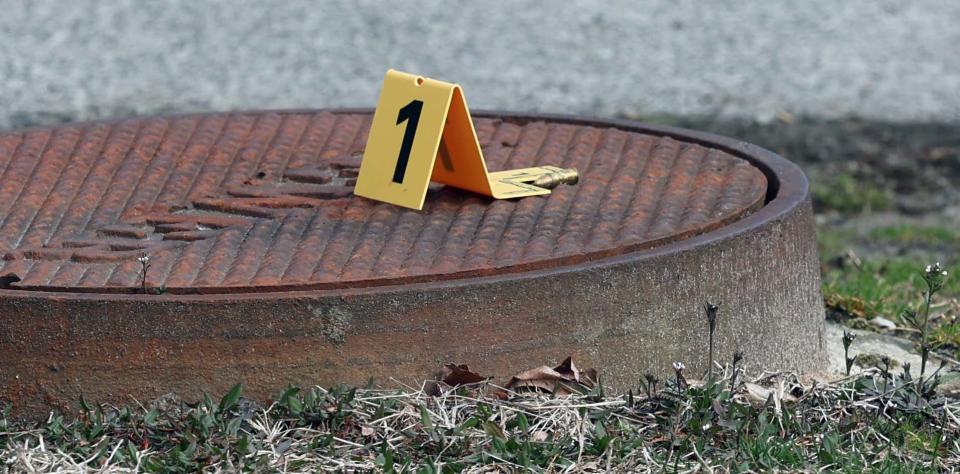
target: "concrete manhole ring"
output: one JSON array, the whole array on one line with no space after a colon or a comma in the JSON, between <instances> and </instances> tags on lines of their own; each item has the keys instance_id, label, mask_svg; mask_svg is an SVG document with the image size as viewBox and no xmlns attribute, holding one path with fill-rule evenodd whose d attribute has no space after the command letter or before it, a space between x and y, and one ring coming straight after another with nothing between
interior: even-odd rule
<instances>
[{"instance_id":1,"label":"concrete manhole ring","mask_svg":"<svg viewBox=\"0 0 960 474\"><path fill-rule=\"evenodd\" d=\"M370 118L369 110L306 110L176 116L73 125L0 133L0 361L0 399L12 400L20 413L38 415L51 408L69 409L80 394L101 401L145 400L171 391L189 397L243 382L249 395L264 397L288 384L362 383L367 380L417 382L447 362L467 363L482 373L506 377L523 368L575 355L581 364L598 366L608 387L624 390L646 372L664 373L673 361L682 361L695 372L706 368L706 326L700 309L707 299L724 304L717 336L719 354L743 349L749 362L766 368L817 369L822 359L823 318L807 181L796 166L758 147L711 135L632 122L508 114L475 114L478 133L490 169L550 164L581 169L581 185L557 188L550 196L502 202L439 186L430 191L424 211L418 212L351 196Z\"/></svg>"}]
</instances>

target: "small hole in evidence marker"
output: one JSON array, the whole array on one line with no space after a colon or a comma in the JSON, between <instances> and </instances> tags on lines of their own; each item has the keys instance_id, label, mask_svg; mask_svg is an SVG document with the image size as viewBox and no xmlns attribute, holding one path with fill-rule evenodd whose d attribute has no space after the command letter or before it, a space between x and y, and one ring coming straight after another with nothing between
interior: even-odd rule
<instances>
[{"instance_id":1,"label":"small hole in evidence marker","mask_svg":"<svg viewBox=\"0 0 960 474\"><path fill-rule=\"evenodd\" d=\"M417 86L423 85L424 79L423 77L417 77L416 82Z\"/></svg>"}]
</instances>

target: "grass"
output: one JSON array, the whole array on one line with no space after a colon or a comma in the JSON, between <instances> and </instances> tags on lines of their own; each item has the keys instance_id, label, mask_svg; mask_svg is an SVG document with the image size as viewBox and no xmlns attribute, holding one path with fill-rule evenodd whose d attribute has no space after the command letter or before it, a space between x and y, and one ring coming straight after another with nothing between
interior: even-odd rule
<instances>
[{"instance_id":1,"label":"grass","mask_svg":"<svg viewBox=\"0 0 960 474\"><path fill-rule=\"evenodd\" d=\"M902 224L891 226L879 227L869 231L869 237L874 240L882 242L895 242L903 246L913 246L928 247L956 245L960 245L960 230L943 226L921 226Z\"/></svg>"},{"instance_id":2,"label":"grass","mask_svg":"<svg viewBox=\"0 0 960 474\"><path fill-rule=\"evenodd\" d=\"M853 316L863 318L879 316L896 320L903 311L919 303L917 287L922 286L922 279L915 260L902 258L863 261L859 267L851 265L843 268L830 268L823 276L823 286L825 297L829 305L841 308ZM960 282L956 279L949 279L944 290L945 295L952 297L960 294Z\"/></svg>"},{"instance_id":3,"label":"grass","mask_svg":"<svg viewBox=\"0 0 960 474\"><path fill-rule=\"evenodd\" d=\"M893 225L874 228L859 235L849 229L819 231L818 240L823 267L823 294L828 307L844 317L848 325L863 329L874 328L867 321L879 316L889 320L902 327L909 327L903 317L904 311L916 309L922 302L923 277L917 258L936 260L935 251L960 245L960 231L945 227L929 226ZM960 325L957 320L960 294L960 277L946 278L938 299L934 303L930 334L933 347L954 358L960 358ZM911 247L914 255L900 256L859 257L849 250L863 244L875 246Z\"/></svg>"},{"instance_id":4,"label":"grass","mask_svg":"<svg viewBox=\"0 0 960 474\"><path fill-rule=\"evenodd\" d=\"M818 211L835 211L847 214L863 213L873 211L887 210L893 207L893 194L890 190L875 185L868 181L847 173L841 173L834 177L819 181L812 186L812 192L815 205Z\"/></svg>"},{"instance_id":5,"label":"grass","mask_svg":"<svg viewBox=\"0 0 960 474\"><path fill-rule=\"evenodd\" d=\"M287 388L267 407L244 399L239 385L216 402L209 397L197 404L163 401L138 409L84 406L78 418L54 416L42 423L27 426L0 419L0 458L11 471L183 472L196 470L277 472L350 471L405 472L489 472L518 471L549 472L686 472L718 469L731 472L826 469L843 471L930 472L960 468L959 404L918 389L918 380L874 368L830 384L806 383L791 373L772 373L746 381L733 364L703 383L686 383L681 373L658 388L655 382L622 396L606 396L601 389L560 397L536 393L511 393L486 384L455 387L445 386L439 395L427 395L423 389L385 390L339 387Z\"/></svg>"}]
</instances>

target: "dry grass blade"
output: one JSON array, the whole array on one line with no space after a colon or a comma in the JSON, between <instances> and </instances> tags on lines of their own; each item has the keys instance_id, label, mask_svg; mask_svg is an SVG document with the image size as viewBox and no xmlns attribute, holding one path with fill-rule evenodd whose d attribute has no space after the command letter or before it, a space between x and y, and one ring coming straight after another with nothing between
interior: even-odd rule
<instances>
[{"instance_id":1,"label":"dry grass blade","mask_svg":"<svg viewBox=\"0 0 960 474\"><path fill-rule=\"evenodd\" d=\"M729 391L730 368L724 368L719 379L693 383L683 392L670 385L651 397L601 396L594 392L563 395L509 393L505 400L490 394L490 390L451 387L432 397L417 386L399 390L323 388L289 392L273 404L262 408L243 400L231 412L219 414L201 406L174 406L167 399L159 416L148 415L155 403L126 418L95 414L72 422L53 417L39 426L14 426L5 420L0 436L0 463L10 472L157 472L173 470L314 472L319 471L408 471L422 469L486 472L529 470L545 472L627 472L727 470L742 465L758 470L765 466L796 471L826 465L850 470L905 466L941 470L960 469L960 406L953 400L939 398L912 406L902 398L913 393L910 383L892 387L884 372L873 370L832 383L806 383L793 373L762 374ZM554 369L565 382L575 372L571 366L566 374Z\"/></svg>"}]
</instances>

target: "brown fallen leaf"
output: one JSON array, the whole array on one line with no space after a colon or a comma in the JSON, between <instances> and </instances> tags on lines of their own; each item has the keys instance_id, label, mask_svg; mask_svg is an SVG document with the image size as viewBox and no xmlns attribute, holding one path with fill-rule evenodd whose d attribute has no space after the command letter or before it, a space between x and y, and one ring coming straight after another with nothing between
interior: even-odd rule
<instances>
[{"instance_id":1,"label":"brown fallen leaf","mask_svg":"<svg viewBox=\"0 0 960 474\"><path fill-rule=\"evenodd\" d=\"M513 376L506 386L507 389L514 390L528 388L541 390L553 394L559 384L568 381L565 377L551 368L546 366L541 367L525 371Z\"/></svg>"},{"instance_id":2,"label":"brown fallen leaf","mask_svg":"<svg viewBox=\"0 0 960 474\"><path fill-rule=\"evenodd\" d=\"M572 356L568 356L563 362L553 369L553 370L562 375L569 380L579 380L579 369L574 365L572 360Z\"/></svg>"},{"instance_id":3,"label":"brown fallen leaf","mask_svg":"<svg viewBox=\"0 0 960 474\"><path fill-rule=\"evenodd\" d=\"M488 394L500 400L508 400L510 397L509 392L500 388L496 387L488 387Z\"/></svg>"},{"instance_id":4,"label":"brown fallen leaf","mask_svg":"<svg viewBox=\"0 0 960 474\"><path fill-rule=\"evenodd\" d=\"M574 364L572 360L572 356L568 356L561 364L554 368L557 372L569 377L573 376L572 380L589 388L592 388L596 386L598 379L597 370L593 368L583 370L579 370Z\"/></svg>"},{"instance_id":5,"label":"brown fallen leaf","mask_svg":"<svg viewBox=\"0 0 960 474\"><path fill-rule=\"evenodd\" d=\"M462 385L467 385L474 384L486 381L488 379L482 376L477 373L470 371L467 365L446 364L442 369L441 380L448 385L454 387Z\"/></svg>"},{"instance_id":6,"label":"brown fallen leaf","mask_svg":"<svg viewBox=\"0 0 960 474\"><path fill-rule=\"evenodd\" d=\"M579 382L589 387L590 388L594 388L597 384L599 380L597 371L594 367L589 369L586 369L581 372L581 377Z\"/></svg>"},{"instance_id":7,"label":"brown fallen leaf","mask_svg":"<svg viewBox=\"0 0 960 474\"><path fill-rule=\"evenodd\" d=\"M442 390L438 381L433 380L429 380L424 383L423 389L423 393L429 396L438 397L442 394Z\"/></svg>"},{"instance_id":8,"label":"brown fallen leaf","mask_svg":"<svg viewBox=\"0 0 960 474\"><path fill-rule=\"evenodd\" d=\"M564 395L576 392L583 392L593 388L596 384L597 374L595 369L580 371L573 362L571 357L567 357L561 364L553 368L545 366L527 370L512 377L505 388L516 391L527 389L541 391L557 395Z\"/></svg>"},{"instance_id":9,"label":"brown fallen leaf","mask_svg":"<svg viewBox=\"0 0 960 474\"><path fill-rule=\"evenodd\" d=\"M471 371L467 365L445 364L438 376L438 380L431 380L426 382L423 389L425 394L432 396L440 396L443 392L445 387L451 387L470 386L484 382L489 379Z\"/></svg>"}]
</instances>

